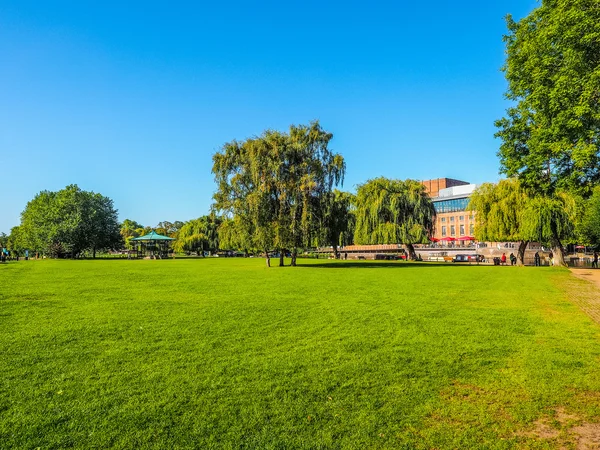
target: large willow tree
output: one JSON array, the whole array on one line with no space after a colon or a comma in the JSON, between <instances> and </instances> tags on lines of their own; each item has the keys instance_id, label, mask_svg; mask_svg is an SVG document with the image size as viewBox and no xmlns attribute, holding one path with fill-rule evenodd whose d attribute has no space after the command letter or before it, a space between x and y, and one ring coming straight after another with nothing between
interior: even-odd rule
<instances>
[{"instance_id":1,"label":"large willow tree","mask_svg":"<svg viewBox=\"0 0 600 450\"><path fill-rule=\"evenodd\" d=\"M477 240L497 242L507 241L512 242L520 241L517 255L517 265L524 265L524 256L528 241L522 226L523 218L523 212L527 203L530 199L522 188L520 182L516 179L505 179L496 184L490 183L484 183L477 188L470 198L469 209L475 212L475 229L474 234Z\"/></svg>"},{"instance_id":2,"label":"large willow tree","mask_svg":"<svg viewBox=\"0 0 600 450\"><path fill-rule=\"evenodd\" d=\"M213 215L208 215L186 222L179 228L174 246L175 250L180 252L187 251L195 251L204 255L204 251L209 251L214 252L218 250L219 246L219 241L218 228L221 223L221 219Z\"/></svg>"},{"instance_id":3,"label":"large willow tree","mask_svg":"<svg viewBox=\"0 0 600 450\"><path fill-rule=\"evenodd\" d=\"M552 197L542 196L533 197L527 203L523 211L521 228L524 235L527 239L551 245L555 265L566 265L564 258L565 253L563 243L575 238L575 231L578 213L578 205L575 197L565 192L559 192Z\"/></svg>"},{"instance_id":4,"label":"large willow tree","mask_svg":"<svg viewBox=\"0 0 600 450\"><path fill-rule=\"evenodd\" d=\"M476 212L475 237L481 241L520 241L517 258L518 264L523 264L525 250L529 241L535 241L551 247L556 265L564 265L564 253L563 242L575 237L575 225L578 214L578 207L575 197L564 192L557 193L552 196L530 196L522 187L521 183L516 179L506 179L496 184L485 183L478 187L471 197L469 209Z\"/></svg>"},{"instance_id":5,"label":"large willow tree","mask_svg":"<svg viewBox=\"0 0 600 450\"><path fill-rule=\"evenodd\" d=\"M435 221L435 210L433 204L422 183L414 180L392 180L384 177L370 180L358 187L356 198L356 215L355 244L390 244L401 243L405 245L410 259L417 259L413 244L426 243L433 232Z\"/></svg>"},{"instance_id":6,"label":"large willow tree","mask_svg":"<svg viewBox=\"0 0 600 450\"><path fill-rule=\"evenodd\" d=\"M333 152L328 145L333 136L321 128L318 122L313 122L308 125L291 126L289 133L267 130L262 135L241 142L233 141L224 145L221 151L213 156L213 172L218 187L214 197L216 210L223 212L229 220L225 226L245 235L240 240L253 248L261 249L267 256L267 265L270 265L269 251L276 249L280 254L280 265L283 265L283 255L286 249L292 251L292 265L295 265L297 248L310 243L311 237L315 234L333 188L344 181L345 165L342 156Z\"/></svg>"}]
</instances>

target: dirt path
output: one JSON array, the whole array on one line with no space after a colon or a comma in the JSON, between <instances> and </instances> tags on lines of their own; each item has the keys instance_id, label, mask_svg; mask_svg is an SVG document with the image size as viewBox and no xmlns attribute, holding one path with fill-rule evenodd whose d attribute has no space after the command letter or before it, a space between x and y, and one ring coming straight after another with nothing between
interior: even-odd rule
<instances>
[{"instance_id":1,"label":"dirt path","mask_svg":"<svg viewBox=\"0 0 600 450\"><path fill-rule=\"evenodd\" d=\"M574 285L564 287L567 288L567 292L577 292L577 294L568 297L596 322L600 324L600 269L595 269L571 268L570 270L575 277L588 281L588 288L584 289L578 288Z\"/></svg>"},{"instance_id":2,"label":"dirt path","mask_svg":"<svg viewBox=\"0 0 600 450\"><path fill-rule=\"evenodd\" d=\"M600 289L600 269L576 268L570 268L571 272L577 277L591 282L596 284Z\"/></svg>"}]
</instances>

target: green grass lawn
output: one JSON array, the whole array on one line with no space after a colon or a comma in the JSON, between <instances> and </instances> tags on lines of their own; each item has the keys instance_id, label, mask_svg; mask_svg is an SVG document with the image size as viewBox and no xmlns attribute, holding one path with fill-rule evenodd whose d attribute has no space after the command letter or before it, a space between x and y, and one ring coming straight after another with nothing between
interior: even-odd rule
<instances>
[{"instance_id":1,"label":"green grass lawn","mask_svg":"<svg viewBox=\"0 0 600 450\"><path fill-rule=\"evenodd\" d=\"M23 261L0 266L0 448L255 448L259 449L318 448L548 448L576 446L575 426L600 422L600 327L571 302L574 297L592 288L563 269L415 264L400 262L331 262L300 260L301 267L265 268L263 259L182 259L165 261ZM536 432L541 420L555 431L547 436Z\"/></svg>"}]
</instances>

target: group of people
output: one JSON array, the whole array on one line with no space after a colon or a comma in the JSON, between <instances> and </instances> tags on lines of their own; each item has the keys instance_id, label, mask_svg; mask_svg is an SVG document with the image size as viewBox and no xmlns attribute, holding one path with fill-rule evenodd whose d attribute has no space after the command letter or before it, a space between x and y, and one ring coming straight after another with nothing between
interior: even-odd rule
<instances>
[{"instance_id":1,"label":"group of people","mask_svg":"<svg viewBox=\"0 0 600 450\"><path fill-rule=\"evenodd\" d=\"M517 259L513 252L511 253L508 258L509 262L510 260L511 266L516 265ZM500 264L502 265L506 265L507 263L507 258L506 253L505 254L504 252L500 258Z\"/></svg>"},{"instance_id":2,"label":"group of people","mask_svg":"<svg viewBox=\"0 0 600 450\"><path fill-rule=\"evenodd\" d=\"M19 260L21 256L19 252L15 250L9 250L6 248L0 248L0 263L4 263L12 260L19 261ZM29 251L25 250L24 254L25 260L29 260ZM36 260L37 258L37 252L36 254Z\"/></svg>"}]
</instances>

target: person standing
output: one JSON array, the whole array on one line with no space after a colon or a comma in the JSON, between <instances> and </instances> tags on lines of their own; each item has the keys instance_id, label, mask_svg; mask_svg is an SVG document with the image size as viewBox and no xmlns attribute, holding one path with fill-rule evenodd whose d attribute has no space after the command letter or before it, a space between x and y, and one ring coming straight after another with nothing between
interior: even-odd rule
<instances>
[{"instance_id":1,"label":"person standing","mask_svg":"<svg viewBox=\"0 0 600 450\"><path fill-rule=\"evenodd\" d=\"M540 257L539 252L536 252L534 256L534 264L536 267L540 266Z\"/></svg>"},{"instance_id":2,"label":"person standing","mask_svg":"<svg viewBox=\"0 0 600 450\"><path fill-rule=\"evenodd\" d=\"M502 265L506 265L506 262L507 258L505 253L502 253L501 259L501 263Z\"/></svg>"},{"instance_id":3,"label":"person standing","mask_svg":"<svg viewBox=\"0 0 600 450\"><path fill-rule=\"evenodd\" d=\"M598 252L596 251L594 251L593 257L592 268L598 268Z\"/></svg>"}]
</instances>

